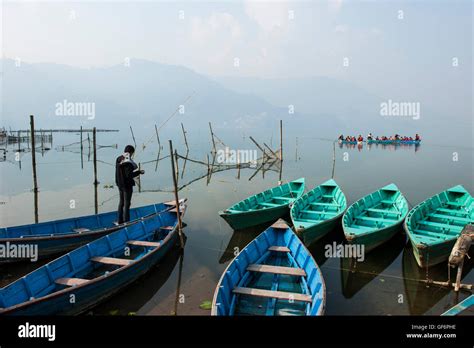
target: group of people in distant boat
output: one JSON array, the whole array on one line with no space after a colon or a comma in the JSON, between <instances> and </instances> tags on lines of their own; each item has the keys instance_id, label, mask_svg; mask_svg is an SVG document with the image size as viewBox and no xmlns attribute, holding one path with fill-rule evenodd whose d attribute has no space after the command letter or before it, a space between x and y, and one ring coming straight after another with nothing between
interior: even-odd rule
<instances>
[{"instance_id":1,"label":"group of people in distant boat","mask_svg":"<svg viewBox=\"0 0 474 348\"><path fill-rule=\"evenodd\" d=\"M378 136L374 137L371 132L367 136L367 141L421 141L421 138L419 134L416 134L415 137L409 136L402 136L398 134L396 134L393 136L388 136L390 137L384 136ZM343 133L338 138L339 141L356 142L361 142L365 141L363 136L359 134L357 137L353 136L348 136L344 137Z\"/></svg>"}]
</instances>

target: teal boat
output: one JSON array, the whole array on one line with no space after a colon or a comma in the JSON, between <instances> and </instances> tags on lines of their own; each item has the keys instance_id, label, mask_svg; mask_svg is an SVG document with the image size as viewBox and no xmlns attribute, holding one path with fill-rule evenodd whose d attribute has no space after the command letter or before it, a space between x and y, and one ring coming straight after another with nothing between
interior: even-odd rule
<instances>
[{"instance_id":1,"label":"teal boat","mask_svg":"<svg viewBox=\"0 0 474 348\"><path fill-rule=\"evenodd\" d=\"M218 213L233 229L238 230L274 221L283 216L289 213L289 206L303 194L305 186L304 177L270 189L249 197L233 205L227 209Z\"/></svg>"},{"instance_id":2,"label":"teal boat","mask_svg":"<svg viewBox=\"0 0 474 348\"><path fill-rule=\"evenodd\" d=\"M331 179L318 186L300 197L294 204L290 210L290 214L295 231L307 246L323 237L336 226L343 214L347 206L346 197L335 181Z\"/></svg>"},{"instance_id":3,"label":"teal boat","mask_svg":"<svg viewBox=\"0 0 474 348\"><path fill-rule=\"evenodd\" d=\"M459 185L440 193L422 202L416 206L409 212L404 226L413 247L413 252L419 266L423 268L440 263L447 260L456 241L465 225L474 223L474 202L473 198L463 186Z\"/></svg>"},{"instance_id":4,"label":"teal boat","mask_svg":"<svg viewBox=\"0 0 474 348\"><path fill-rule=\"evenodd\" d=\"M343 227L346 240L351 244L359 244L364 245L365 253L384 243L393 237L399 229L408 212L408 205L406 200L396 185L392 183L362 198L351 205L343 216Z\"/></svg>"}]
</instances>

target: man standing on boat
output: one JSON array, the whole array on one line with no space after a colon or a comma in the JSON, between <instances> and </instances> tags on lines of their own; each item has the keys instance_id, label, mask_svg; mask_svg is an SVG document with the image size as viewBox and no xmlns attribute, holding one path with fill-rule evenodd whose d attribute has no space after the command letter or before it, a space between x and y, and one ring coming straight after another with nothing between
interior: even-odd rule
<instances>
[{"instance_id":1,"label":"man standing on boat","mask_svg":"<svg viewBox=\"0 0 474 348\"><path fill-rule=\"evenodd\" d=\"M124 153L116 159L116 184L119 189L120 199L118 209L118 224L121 224L130 220L130 211L131 199L133 191L133 186L135 186L134 178L141 174L145 174L144 170L138 170L138 167L132 159L135 150L132 145L127 145L124 150Z\"/></svg>"}]
</instances>

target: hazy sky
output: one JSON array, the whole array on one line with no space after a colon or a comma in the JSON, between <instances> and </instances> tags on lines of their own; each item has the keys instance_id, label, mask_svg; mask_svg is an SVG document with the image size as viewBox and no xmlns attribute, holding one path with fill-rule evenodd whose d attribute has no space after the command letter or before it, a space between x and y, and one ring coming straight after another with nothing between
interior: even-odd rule
<instances>
[{"instance_id":1,"label":"hazy sky","mask_svg":"<svg viewBox=\"0 0 474 348\"><path fill-rule=\"evenodd\" d=\"M354 82L372 92L406 99L425 99L433 95L434 104L457 113L459 102L453 103L450 94L455 93L465 100L472 100L472 2L452 0L440 1L359 1L336 0L332 1L290 1L269 2L257 1L180 2L134 1L30 2L3 1L3 57L18 58L25 62L52 62L84 67L120 64L127 58L141 58L170 64L183 65L203 74L211 75L270 77L330 76ZM457 59L458 66L453 68L453 59ZM234 66L237 58L240 66Z\"/></svg>"}]
</instances>

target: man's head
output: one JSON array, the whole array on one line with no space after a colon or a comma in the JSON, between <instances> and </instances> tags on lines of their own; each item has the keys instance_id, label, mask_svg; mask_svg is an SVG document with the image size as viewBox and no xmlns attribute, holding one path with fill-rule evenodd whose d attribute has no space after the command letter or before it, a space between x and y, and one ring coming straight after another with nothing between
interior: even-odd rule
<instances>
[{"instance_id":1,"label":"man's head","mask_svg":"<svg viewBox=\"0 0 474 348\"><path fill-rule=\"evenodd\" d=\"M130 154L131 157L134 154L135 150L135 148L131 145L127 145L124 150L124 152L126 152Z\"/></svg>"}]
</instances>

